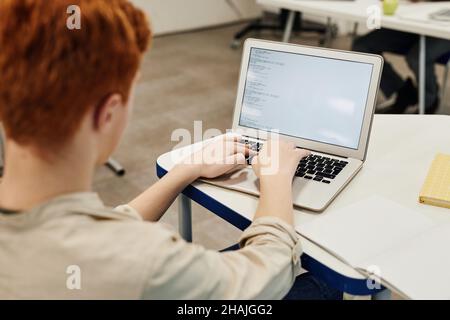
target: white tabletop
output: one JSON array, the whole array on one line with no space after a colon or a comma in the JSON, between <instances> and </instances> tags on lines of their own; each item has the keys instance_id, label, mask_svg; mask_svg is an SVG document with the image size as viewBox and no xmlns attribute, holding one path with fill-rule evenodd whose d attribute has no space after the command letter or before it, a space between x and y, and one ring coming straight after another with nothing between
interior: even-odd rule
<instances>
[{"instance_id":1,"label":"white tabletop","mask_svg":"<svg viewBox=\"0 0 450 320\"><path fill-rule=\"evenodd\" d=\"M298 11L305 13L333 18L353 21L365 24L369 17L368 8L372 5L381 6L380 0L335 1L319 0L257 0L258 3L265 6L270 6ZM405 18L412 10L420 12L433 12L442 8L450 8L450 1L430 3L418 3L414 4L406 2L402 2L399 8L394 16L381 15L381 27L401 31L408 32L450 40L450 24L441 22L429 21L423 21Z\"/></svg>"},{"instance_id":2,"label":"white tabletop","mask_svg":"<svg viewBox=\"0 0 450 320\"><path fill-rule=\"evenodd\" d=\"M374 122L367 161L361 171L322 215L331 215L339 209L376 194L394 201L402 205L413 209L437 221L450 221L450 214L448 209L439 208L418 203L418 196L432 161L438 152L450 154L450 117L435 115L376 115ZM209 185L205 183L195 182L194 187L215 200L251 221L258 204L258 198L245 194ZM316 260L337 272L347 277L357 279L364 279L360 274L325 251L307 240L302 238L303 251ZM318 214L296 209L295 214L295 222L297 227L316 218ZM174 166L172 154L168 153L158 158L158 165L167 171Z\"/></svg>"}]
</instances>

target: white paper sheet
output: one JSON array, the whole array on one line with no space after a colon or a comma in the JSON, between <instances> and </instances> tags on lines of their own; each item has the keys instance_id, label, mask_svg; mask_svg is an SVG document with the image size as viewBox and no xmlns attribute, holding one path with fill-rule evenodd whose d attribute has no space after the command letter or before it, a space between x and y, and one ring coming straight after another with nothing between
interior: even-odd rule
<instances>
[{"instance_id":1,"label":"white paper sheet","mask_svg":"<svg viewBox=\"0 0 450 320\"><path fill-rule=\"evenodd\" d=\"M360 267L372 257L376 257L386 252L391 248L416 237L434 226L434 222L423 215L380 196L373 196L329 214L327 212L310 222L298 227L297 231L312 241L321 246L354 267Z\"/></svg>"}]
</instances>

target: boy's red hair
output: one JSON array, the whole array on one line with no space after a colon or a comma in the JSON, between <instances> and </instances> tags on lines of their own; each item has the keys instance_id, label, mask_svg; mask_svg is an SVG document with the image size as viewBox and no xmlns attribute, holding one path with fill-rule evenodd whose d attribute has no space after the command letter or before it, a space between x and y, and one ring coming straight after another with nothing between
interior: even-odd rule
<instances>
[{"instance_id":1,"label":"boy's red hair","mask_svg":"<svg viewBox=\"0 0 450 320\"><path fill-rule=\"evenodd\" d=\"M28 145L40 148L60 147L75 133L87 111L113 93L120 93L127 100L143 54L149 45L151 34L145 14L134 6L127 0L0 0L0 120L3 124L8 137L21 145ZM78 5L81 10L81 30L69 30L67 26L68 13L67 8L72 5Z\"/></svg>"}]
</instances>

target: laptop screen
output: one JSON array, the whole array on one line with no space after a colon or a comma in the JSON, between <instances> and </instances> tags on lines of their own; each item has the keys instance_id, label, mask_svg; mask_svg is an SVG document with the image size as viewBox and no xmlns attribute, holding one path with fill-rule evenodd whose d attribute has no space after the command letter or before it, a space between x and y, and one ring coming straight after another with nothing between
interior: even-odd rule
<instances>
[{"instance_id":1,"label":"laptop screen","mask_svg":"<svg viewBox=\"0 0 450 320\"><path fill-rule=\"evenodd\" d=\"M342 60L256 48L251 49L239 124L244 127L268 131L276 130L281 134L353 149L358 149L373 68L372 64Z\"/></svg>"}]
</instances>

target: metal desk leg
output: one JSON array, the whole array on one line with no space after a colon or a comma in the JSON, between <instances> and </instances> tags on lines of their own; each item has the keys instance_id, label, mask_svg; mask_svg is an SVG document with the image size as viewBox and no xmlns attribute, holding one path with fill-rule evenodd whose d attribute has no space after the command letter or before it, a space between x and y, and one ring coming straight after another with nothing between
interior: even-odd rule
<instances>
[{"instance_id":1,"label":"metal desk leg","mask_svg":"<svg viewBox=\"0 0 450 320\"><path fill-rule=\"evenodd\" d=\"M420 36L419 60L419 77L418 81L419 91L419 114L425 114L426 92L426 78L425 74L426 70L426 37L423 35Z\"/></svg>"},{"instance_id":2,"label":"metal desk leg","mask_svg":"<svg viewBox=\"0 0 450 320\"><path fill-rule=\"evenodd\" d=\"M352 36L352 40L355 41L358 36L358 32L359 24L358 22L355 22L353 26Z\"/></svg>"},{"instance_id":3,"label":"metal desk leg","mask_svg":"<svg viewBox=\"0 0 450 320\"><path fill-rule=\"evenodd\" d=\"M179 203L178 213L179 223L179 231L181 236L188 242L192 242L192 208L191 199L182 194L181 194L178 201Z\"/></svg>"},{"instance_id":4,"label":"metal desk leg","mask_svg":"<svg viewBox=\"0 0 450 320\"><path fill-rule=\"evenodd\" d=\"M391 291L387 289L384 290L377 293L372 296L373 300L391 300Z\"/></svg>"},{"instance_id":5,"label":"metal desk leg","mask_svg":"<svg viewBox=\"0 0 450 320\"><path fill-rule=\"evenodd\" d=\"M295 17L295 11L291 10L290 12L289 10L289 14L285 29L282 41L287 43L288 42L290 41L292 31Z\"/></svg>"},{"instance_id":6,"label":"metal desk leg","mask_svg":"<svg viewBox=\"0 0 450 320\"><path fill-rule=\"evenodd\" d=\"M324 45L326 47L331 47L332 41L332 19L329 17L327 17L326 30Z\"/></svg>"}]
</instances>

